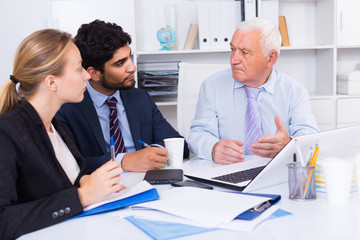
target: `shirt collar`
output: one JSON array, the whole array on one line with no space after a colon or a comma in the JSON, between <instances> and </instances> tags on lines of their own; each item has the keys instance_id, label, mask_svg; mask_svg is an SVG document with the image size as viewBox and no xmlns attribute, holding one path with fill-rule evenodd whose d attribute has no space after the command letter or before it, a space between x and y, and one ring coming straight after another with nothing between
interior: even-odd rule
<instances>
[{"instance_id":1,"label":"shirt collar","mask_svg":"<svg viewBox=\"0 0 360 240\"><path fill-rule=\"evenodd\" d=\"M94 104L97 108L100 108L103 104L107 104L105 102L108 98L115 97L122 107L122 101L120 97L120 93L119 91L115 91L115 92L113 95L109 96L102 94L95 90L91 85L89 81L87 81L87 89Z\"/></svg>"},{"instance_id":2,"label":"shirt collar","mask_svg":"<svg viewBox=\"0 0 360 240\"><path fill-rule=\"evenodd\" d=\"M277 77L277 73L275 69L273 69L267 81L262 85L259 88L263 87L265 90L271 94L275 93L274 92L275 85ZM243 85L241 82L234 80L234 88L240 88L244 87L244 83Z\"/></svg>"}]
</instances>

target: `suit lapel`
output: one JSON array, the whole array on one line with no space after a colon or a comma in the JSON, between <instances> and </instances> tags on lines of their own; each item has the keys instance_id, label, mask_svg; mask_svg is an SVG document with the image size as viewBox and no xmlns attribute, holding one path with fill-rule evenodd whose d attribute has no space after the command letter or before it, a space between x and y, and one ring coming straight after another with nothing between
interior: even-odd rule
<instances>
[{"instance_id":1,"label":"suit lapel","mask_svg":"<svg viewBox=\"0 0 360 240\"><path fill-rule=\"evenodd\" d=\"M95 138L101 147L103 152L105 153L107 152L106 147L106 145L101 127L96 110L93 103L88 91L85 91L84 95L84 99L83 101L79 103L78 108L79 106L79 111L81 111L90 126L90 128L93 133Z\"/></svg>"},{"instance_id":2,"label":"suit lapel","mask_svg":"<svg viewBox=\"0 0 360 240\"><path fill-rule=\"evenodd\" d=\"M35 109L34 109L30 103L26 102L24 102L22 106L22 107L29 117L35 124L37 128L37 131L39 134L51 157L51 159L55 164L59 173L59 175L54 175L54 177L57 176L62 176L61 180L65 187L66 186L72 186L72 184L66 174L61 165L57 159L55 152L47 132L43 123Z\"/></svg>"}]
</instances>

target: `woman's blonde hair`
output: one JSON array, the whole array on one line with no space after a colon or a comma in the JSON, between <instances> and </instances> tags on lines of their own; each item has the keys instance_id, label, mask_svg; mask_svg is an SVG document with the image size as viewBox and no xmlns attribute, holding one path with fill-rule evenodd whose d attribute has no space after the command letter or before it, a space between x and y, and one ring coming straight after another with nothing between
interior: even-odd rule
<instances>
[{"instance_id":1,"label":"woman's blonde hair","mask_svg":"<svg viewBox=\"0 0 360 240\"><path fill-rule=\"evenodd\" d=\"M21 99L30 96L35 92L39 85L39 84L46 76L51 75L57 76L61 75L65 65L65 53L72 40L70 33L63 32L53 29L45 29L33 33L22 41L17 50L14 61L13 72L9 80L4 86L0 95L0 114L4 113L17 107Z\"/></svg>"}]
</instances>

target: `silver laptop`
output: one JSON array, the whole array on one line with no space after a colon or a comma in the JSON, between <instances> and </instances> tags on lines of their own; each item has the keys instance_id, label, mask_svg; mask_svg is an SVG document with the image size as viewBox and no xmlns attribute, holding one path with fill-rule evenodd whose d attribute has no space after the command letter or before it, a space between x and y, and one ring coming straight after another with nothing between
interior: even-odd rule
<instances>
[{"instance_id":1,"label":"silver laptop","mask_svg":"<svg viewBox=\"0 0 360 240\"><path fill-rule=\"evenodd\" d=\"M287 181L288 175L287 164L293 161L295 152L299 160L298 151L294 138L272 159L266 159L250 155L245 157L244 162L227 165L217 165L213 168L194 172L188 172L184 175L191 179L207 183L245 192L249 192ZM298 146L306 162L311 147L314 147L317 142L319 145L319 150L318 161L330 157L341 157L347 155L346 152L357 144L360 150L360 125L343 128L297 137ZM241 179L249 173L249 179Z\"/></svg>"}]
</instances>

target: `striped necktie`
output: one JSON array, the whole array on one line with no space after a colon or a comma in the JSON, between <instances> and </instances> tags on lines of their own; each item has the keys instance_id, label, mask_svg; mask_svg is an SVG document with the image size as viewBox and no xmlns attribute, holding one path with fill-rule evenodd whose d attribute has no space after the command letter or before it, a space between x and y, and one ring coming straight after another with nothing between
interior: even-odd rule
<instances>
[{"instance_id":1,"label":"striped necktie","mask_svg":"<svg viewBox=\"0 0 360 240\"><path fill-rule=\"evenodd\" d=\"M117 110L116 105L117 101L115 97L109 98L111 99L106 100L106 102L110 109L109 124L110 122L110 134L114 139L115 154L127 152L125 150L124 142L121 131L118 119Z\"/></svg>"},{"instance_id":2,"label":"striped necktie","mask_svg":"<svg viewBox=\"0 0 360 240\"><path fill-rule=\"evenodd\" d=\"M246 111L245 122L245 130L244 128L245 134L244 133L245 139L245 154L248 155L252 155L252 152L250 151L250 147L252 143L257 141L257 140L262 134L261 125L261 121L259 113L259 107L258 109L257 99L259 92L263 90L263 88L260 89L244 86L244 89L248 98L248 103Z\"/></svg>"}]
</instances>

